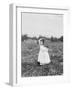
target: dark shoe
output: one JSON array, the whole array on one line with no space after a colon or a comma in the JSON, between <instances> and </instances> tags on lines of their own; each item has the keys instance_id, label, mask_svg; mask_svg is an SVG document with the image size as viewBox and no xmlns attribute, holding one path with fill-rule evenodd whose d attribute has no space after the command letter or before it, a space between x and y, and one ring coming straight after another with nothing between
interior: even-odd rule
<instances>
[{"instance_id":1,"label":"dark shoe","mask_svg":"<svg viewBox=\"0 0 72 90\"><path fill-rule=\"evenodd\" d=\"M37 62L37 65L40 65L40 62Z\"/></svg>"}]
</instances>

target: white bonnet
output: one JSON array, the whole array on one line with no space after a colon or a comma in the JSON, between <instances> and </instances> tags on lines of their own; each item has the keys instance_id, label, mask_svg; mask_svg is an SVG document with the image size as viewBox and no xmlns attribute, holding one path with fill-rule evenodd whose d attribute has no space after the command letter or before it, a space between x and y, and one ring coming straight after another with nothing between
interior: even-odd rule
<instances>
[{"instance_id":1,"label":"white bonnet","mask_svg":"<svg viewBox=\"0 0 72 90\"><path fill-rule=\"evenodd\" d=\"M45 38L42 38L38 40L39 44L41 43L39 42Z\"/></svg>"}]
</instances>

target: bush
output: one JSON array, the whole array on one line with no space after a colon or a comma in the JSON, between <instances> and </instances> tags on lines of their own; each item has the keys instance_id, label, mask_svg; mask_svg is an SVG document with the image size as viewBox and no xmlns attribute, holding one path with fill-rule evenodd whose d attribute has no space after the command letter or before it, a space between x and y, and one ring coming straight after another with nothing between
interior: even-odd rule
<instances>
[{"instance_id":1,"label":"bush","mask_svg":"<svg viewBox=\"0 0 72 90\"><path fill-rule=\"evenodd\" d=\"M62 41L63 43L63 37L62 35L59 39L59 41Z\"/></svg>"},{"instance_id":2,"label":"bush","mask_svg":"<svg viewBox=\"0 0 72 90\"><path fill-rule=\"evenodd\" d=\"M28 38L28 36L26 34L21 36L21 41L27 40Z\"/></svg>"}]
</instances>

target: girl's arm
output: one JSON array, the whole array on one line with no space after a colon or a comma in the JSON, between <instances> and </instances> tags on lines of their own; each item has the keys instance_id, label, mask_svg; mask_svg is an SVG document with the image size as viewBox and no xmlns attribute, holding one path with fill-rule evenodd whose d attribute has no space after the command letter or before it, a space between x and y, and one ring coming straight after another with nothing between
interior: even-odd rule
<instances>
[{"instance_id":1,"label":"girl's arm","mask_svg":"<svg viewBox=\"0 0 72 90\"><path fill-rule=\"evenodd\" d=\"M48 48L50 47L46 46L44 47Z\"/></svg>"},{"instance_id":2,"label":"girl's arm","mask_svg":"<svg viewBox=\"0 0 72 90\"><path fill-rule=\"evenodd\" d=\"M52 49L51 49L47 46L44 47L48 48L49 51L52 51Z\"/></svg>"}]
</instances>

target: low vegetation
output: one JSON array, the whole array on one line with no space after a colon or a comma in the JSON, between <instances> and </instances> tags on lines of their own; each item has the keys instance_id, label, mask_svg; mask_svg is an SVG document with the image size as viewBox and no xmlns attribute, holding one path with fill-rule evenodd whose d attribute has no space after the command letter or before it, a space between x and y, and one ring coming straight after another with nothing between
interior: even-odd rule
<instances>
[{"instance_id":1,"label":"low vegetation","mask_svg":"<svg viewBox=\"0 0 72 90\"><path fill-rule=\"evenodd\" d=\"M44 65L39 66L37 63L39 51L39 45L37 43L37 38L31 39L33 38L26 38L24 41L22 38L21 49L21 70L22 74L21 72L22 77L26 77L37 76L42 76L57 75L62 75L63 73L63 37L60 38L56 40L54 39L46 39L45 37L45 41L44 46L47 46L52 50L48 52L51 60L51 63Z\"/></svg>"}]
</instances>

